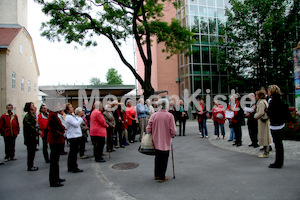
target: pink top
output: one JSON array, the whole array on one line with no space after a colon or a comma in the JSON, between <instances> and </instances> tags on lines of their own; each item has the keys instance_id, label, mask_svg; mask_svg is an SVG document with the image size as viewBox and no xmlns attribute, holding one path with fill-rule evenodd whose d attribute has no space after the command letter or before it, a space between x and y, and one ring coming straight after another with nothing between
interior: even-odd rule
<instances>
[{"instance_id":1,"label":"pink top","mask_svg":"<svg viewBox=\"0 0 300 200\"><path fill-rule=\"evenodd\" d=\"M162 151L166 151L170 150L172 142L172 137L174 137L177 131L175 123L174 116L170 113L165 110L159 110L159 111L151 115L148 125L146 129L147 132L150 133L152 132L152 137L155 148Z\"/></svg>"},{"instance_id":2,"label":"pink top","mask_svg":"<svg viewBox=\"0 0 300 200\"><path fill-rule=\"evenodd\" d=\"M107 135L106 127L107 129L108 125L106 123L106 121L103 115L99 110L96 109L95 108L91 114L90 119L90 134L91 136L95 136L106 137Z\"/></svg>"}]
</instances>

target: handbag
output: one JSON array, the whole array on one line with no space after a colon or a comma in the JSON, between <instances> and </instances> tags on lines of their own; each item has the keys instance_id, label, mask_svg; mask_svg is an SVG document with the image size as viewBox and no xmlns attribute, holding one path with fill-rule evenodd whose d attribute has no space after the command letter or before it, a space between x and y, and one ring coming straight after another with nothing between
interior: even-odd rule
<instances>
[{"instance_id":1,"label":"handbag","mask_svg":"<svg viewBox=\"0 0 300 200\"><path fill-rule=\"evenodd\" d=\"M221 113L217 113L216 118L222 120L223 119L223 115Z\"/></svg>"},{"instance_id":2,"label":"handbag","mask_svg":"<svg viewBox=\"0 0 300 200\"><path fill-rule=\"evenodd\" d=\"M207 112L206 115L207 119L210 119L211 117L209 112Z\"/></svg>"},{"instance_id":3,"label":"handbag","mask_svg":"<svg viewBox=\"0 0 300 200\"><path fill-rule=\"evenodd\" d=\"M148 133L144 132L142 137L141 144L138 150L141 153L148 155L155 155L155 149L152 139L152 133Z\"/></svg>"}]
</instances>

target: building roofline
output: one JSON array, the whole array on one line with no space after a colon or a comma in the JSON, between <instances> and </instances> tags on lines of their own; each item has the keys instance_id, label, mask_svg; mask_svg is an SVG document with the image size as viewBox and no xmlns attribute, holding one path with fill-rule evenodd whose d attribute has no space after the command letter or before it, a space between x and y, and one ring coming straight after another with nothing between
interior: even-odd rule
<instances>
[{"instance_id":1,"label":"building roofline","mask_svg":"<svg viewBox=\"0 0 300 200\"><path fill-rule=\"evenodd\" d=\"M128 89L135 89L135 85L54 85L50 86L51 85L47 86L39 86L39 90L51 90L55 89L64 90L70 90L87 89L91 89L89 90L96 89L102 89L111 90Z\"/></svg>"}]
</instances>

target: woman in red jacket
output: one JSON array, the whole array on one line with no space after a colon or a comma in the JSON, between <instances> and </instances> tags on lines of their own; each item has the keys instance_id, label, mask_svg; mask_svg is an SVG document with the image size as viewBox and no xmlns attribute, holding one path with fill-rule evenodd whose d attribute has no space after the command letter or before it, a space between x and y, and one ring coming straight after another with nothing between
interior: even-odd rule
<instances>
[{"instance_id":1,"label":"woman in red jacket","mask_svg":"<svg viewBox=\"0 0 300 200\"><path fill-rule=\"evenodd\" d=\"M127 123L128 131L128 135L130 143L133 143L135 139L135 122L132 122L137 120L137 114L134 107L132 107L132 101L130 100L127 101L126 113Z\"/></svg>"},{"instance_id":2,"label":"woman in red jacket","mask_svg":"<svg viewBox=\"0 0 300 200\"><path fill-rule=\"evenodd\" d=\"M60 183L65 181L65 179L61 179L59 175L59 163L60 155L63 150L65 141L63 134L65 132L65 128L58 117L56 112L54 112L50 111L49 113L48 120L49 118L48 127L49 129L47 141L50 145L51 152L50 153L50 167L49 178L50 186L53 187L59 187L64 185Z\"/></svg>"},{"instance_id":3,"label":"woman in red jacket","mask_svg":"<svg viewBox=\"0 0 300 200\"><path fill-rule=\"evenodd\" d=\"M48 151L48 145L47 141L48 131L48 115L47 106L44 104L42 104L39 111L40 111L40 114L38 116L38 121L39 127L42 133L41 135L43 143L43 155L46 163L50 163Z\"/></svg>"},{"instance_id":4,"label":"woman in red jacket","mask_svg":"<svg viewBox=\"0 0 300 200\"><path fill-rule=\"evenodd\" d=\"M223 137L224 140L225 138L225 131L224 127L225 119L225 111L222 105L219 105L217 101L214 101L214 106L212 110L212 118L214 122L214 125L215 129L214 134L217 135L217 141L219 138L220 133L219 130L219 126L221 129L221 133Z\"/></svg>"},{"instance_id":5,"label":"woman in red jacket","mask_svg":"<svg viewBox=\"0 0 300 200\"><path fill-rule=\"evenodd\" d=\"M98 162L106 162L103 158L102 156L105 143L105 139L107 136L107 130L105 129L109 126L106 123L106 121L102 113L103 111L103 106L101 102L97 101L96 103L95 101L95 109L92 111L90 119L90 135L92 138L93 143L94 147L94 153L95 161Z\"/></svg>"}]
</instances>

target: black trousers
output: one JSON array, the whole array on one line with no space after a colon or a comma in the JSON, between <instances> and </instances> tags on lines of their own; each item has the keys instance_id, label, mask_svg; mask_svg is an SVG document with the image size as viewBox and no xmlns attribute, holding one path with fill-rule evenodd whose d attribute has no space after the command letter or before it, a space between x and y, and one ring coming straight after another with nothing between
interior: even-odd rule
<instances>
[{"instance_id":1,"label":"black trousers","mask_svg":"<svg viewBox=\"0 0 300 200\"><path fill-rule=\"evenodd\" d=\"M43 146L43 154L45 161L45 162L49 162L48 146L47 139L47 135L46 132L43 138L42 136Z\"/></svg>"},{"instance_id":2,"label":"black trousers","mask_svg":"<svg viewBox=\"0 0 300 200\"><path fill-rule=\"evenodd\" d=\"M16 137L12 136L6 136L5 138L4 136L5 150L5 159L9 159L9 158L11 159L15 157L15 143Z\"/></svg>"},{"instance_id":3,"label":"black trousers","mask_svg":"<svg viewBox=\"0 0 300 200\"><path fill-rule=\"evenodd\" d=\"M128 135L129 139L128 137L129 141L134 141L135 140L135 136L134 125L128 125Z\"/></svg>"},{"instance_id":4,"label":"black trousers","mask_svg":"<svg viewBox=\"0 0 300 200\"><path fill-rule=\"evenodd\" d=\"M34 167L34 161L36 149L36 144L28 144L27 147L27 166L29 171L32 167Z\"/></svg>"},{"instance_id":5,"label":"black trousers","mask_svg":"<svg viewBox=\"0 0 300 200\"><path fill-rule=\"evenodd\" d=\"M80 156L84 156L85 152L84 154L85 150L86 137L81 137L80 139L79 148L79 152Z\"/></svg>"},{"instance_id":6,"label":"black trousers","mask_svg":"<svg viewBox=\"0 0 300 200\"><path fill-rule=\"evenodd\" d=\"M163 180L165 179L165 175L168 163L169 153L169 151L165 151L155 150L155 164L154 175L160 179L158 180Z\"/></svg>"},{"instance_id":7,"label":"black trousers","mask_svg":"<svg viewBox=\"0 0 300 200\"><path fill-rule=\"evenodd\" d=\"M68 158L68 171L74 171L78 169L77 159L78 151L79 153L79 148L81 137L79 138L75 138L69 139L70 147Z\"/></svg>"},{"instance_id":8,"label":"black trousers","mask_svg":"<svg viewBox=\"0 0 300 200\"><path fill-rule=\"evenodd\" d=\"M113 134L114 128L112 127L108 127L107 130L107 142L106 146L107 152L109 152L113 150Z\"/></svg>"},{"instance_id":9,"label":"black trousers","mask_svg":"<svg viewBox=\"0 0 300 200\"><path fill-rule=\"evenodd\" d=\"M186 120L187 119L183 118L179 120L179 134L180 136L183 131L183 137L185 134L185 130Z\"/></svg>"},{"instance_id":10,"label":"black trousers","mask_svg":"<svg viewBox=\"0 0 300 200\"><path fill-rule=\"evenodd\" d=\"M50 150L51 148L50 157L50 162L49 179L50 185L52 185L56 184L59 180L60 179L59 172L59 163L60 155L63 150L64 145L63 143L61 144L50 144Z\"/></svg>"},{"instance_id":11,"label":"black trousers","mask_svg":"<svg viewBox=\"0 0 300 200\"><path fill-rule=\"evenodd\" d=\"M282 141L284 132L284 129L279 129L281 130L271 130L271 132L273 139L273 143L274 141L276 151L275 162L274 164L279 166L282 167L284 163L284 149Z\"/></svg>"},{"instance_id":12,"label":"black trousers","mask_svg":"<svg viewBox=\"0 0 300 200\"><path fill-rule=\"evenodd\" d=\"M123 130L121 127L122 126L116 126L115 129L115 135L120 137L118 137L119 141L119 146L121 147L123 144L125 147L126 143L124 136L125 137L123 134L122 136Z\"/></svg>"},{"instance_id":13,"label":"black trousers","mask_svg":"<svg viewBox=\"0 0 300 200\"><path fill-rule=\"evenodd\" d=\"M241 137L242 139L242 134L241 125L240 125L237 123L232 123L233 128L235 133L236 143L236 144L240 145L242 144Z\"/></svg>"},{"instance_id":14,"label":"black trousers","mask_svg":"<svg viewBox=\"0 0 300 200\"><path fill-rule=\"evenodd\" d=\"M258 141L258 127L257 120L255 119L249 118L248 121L248 126L249 136L251 141L253 145L257 145Z\"/></svg>"},{"instance_id":15,"label":"black trousers","mask_svg":"<svg viewBox=\"0 0 300 200\"><path fill-rule=\"evenodd\" d=\"M105 137L96 136L92 136L92 140L94 147L94 156L96 161L98 160L102 160L103 158L102 156L105 143Z\"/></svg>"}]
</instances>

